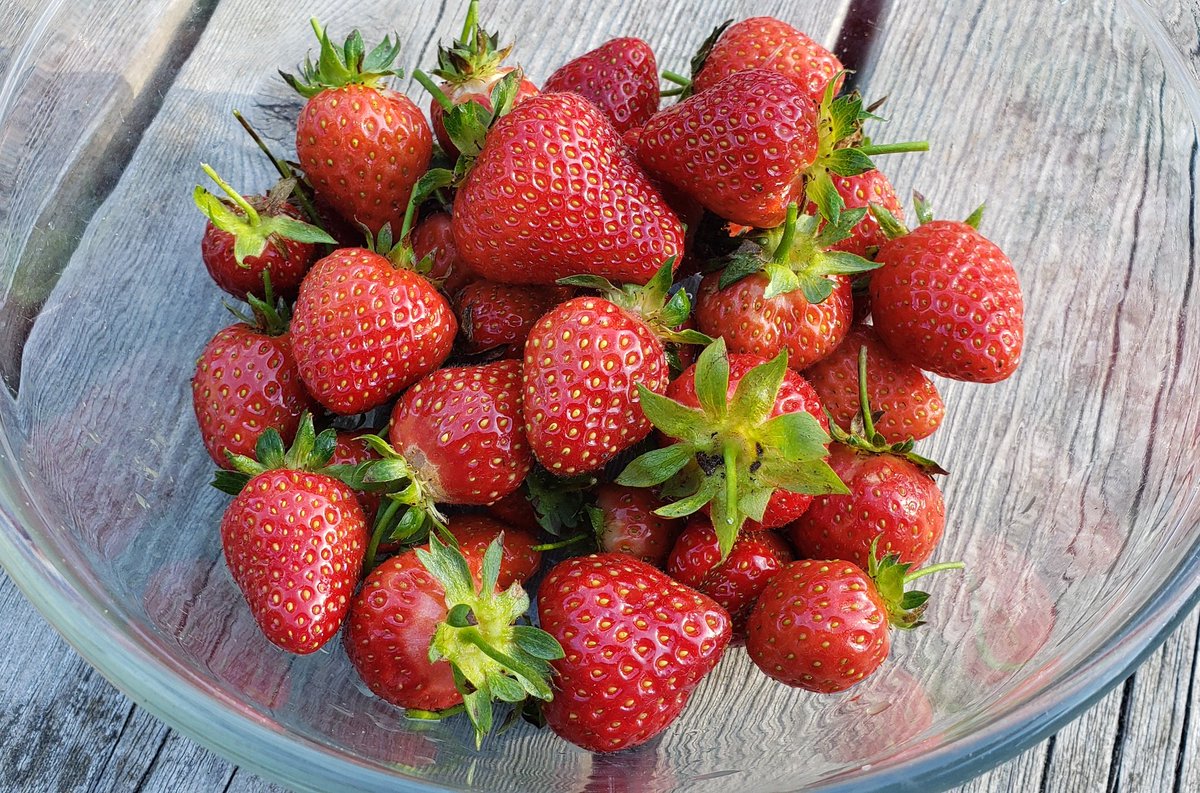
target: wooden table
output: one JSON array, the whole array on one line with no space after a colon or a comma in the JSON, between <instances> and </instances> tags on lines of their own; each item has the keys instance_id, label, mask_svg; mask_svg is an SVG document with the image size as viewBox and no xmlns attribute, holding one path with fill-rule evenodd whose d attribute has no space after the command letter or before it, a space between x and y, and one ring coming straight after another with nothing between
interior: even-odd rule
<instances>
[{"instance_id":1,"label":"wooden table","mask_svg":"<svg viewBox=\"0 0 1200 793\"><path fill-rule=\"evenodd\" d=\"M80 658L45 624L6 576L0 575L0 732L0 789L26 791L266 791L278 788L237 767L171 730L118 692ZM1140 670L1061 732L960 789L972 791L1200 791L1200 731L1191 713L1200 703L1196 685L1200 617L1193 613ZM95 96L85 112L113 123L146 124L159 109L166 91L198 39L187 25L203 27L216 14L217 0L194 4L155 0L130 30L119 14L111 14L108 53L91 64L97 71L119 61L121 44L132 46L146 62L138 69L140 93ZM815 5L808 29L832 45L840 20L882 6L882 2L839 2ZM0 5L0 46L10 47L29 31L29 23L40 3L28 0ZM1182 2L1160 2L1167 16L1180 22L1172 31L1191 49L1200 37ZM81 177L72 206L95 206L105 195L97 186L113 175L100 170L93 185ZM346 0L326 0L310 10L324 18L353 16ZM688 3L674 2L655 19L639 20L644 27L661 26L680 18ZM727 2L733 17L772 11L778 3ZM436 37L411 35L404 45L428 63ZM425 2L423 12L437 14L443 36L457 10ZM65 142L47 135L31 144L48 150ZM170 41L175 47L143 46L148 30L157 41ZM102 155L129 156L117 140ZM682 46L663 61L672 65L684 61ZM1014 19L1012 35L1020 36L1019 26L1037 21ZM265 5L253 0L235 0L249 7ZM271 53L271 66L288 65Z\"/></svg>"}]
</instances>

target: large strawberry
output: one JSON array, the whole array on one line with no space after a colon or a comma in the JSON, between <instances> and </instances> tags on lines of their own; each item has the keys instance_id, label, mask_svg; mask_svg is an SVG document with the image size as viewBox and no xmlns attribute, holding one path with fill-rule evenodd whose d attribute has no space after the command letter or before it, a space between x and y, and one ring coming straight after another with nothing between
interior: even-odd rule
<instances>
[{"instance_id":1,"label":"large strawberry","mask_svg":"<svg viewBox=\"0 0 1200 793\"><path fill-rule=\"evenodd\" d=\"M529 698L550 699L549 661L562 657L562 649L545 631L521 623L530 601L519 582L502 591L498 585L502 562L502 538L494 539L478 562L479 575L472 575L470 560L463 555L477 556L477 550L459 550L431 535L428 549L415 549L388 560L368 576L354 601L344 638L347 655L365 683L380 697L397 706L432 713L462 704L474 726L478 744L493 726L493 701L517 703Z\"/></svg>"},{"instance_id":2,"label":"large strawberry","mask_svg":"<svg viewBox=\"0 0 1200 793\"><path fill-rule=\"evenodd\" d=\"M616 480L620 484L649 487L665 484L664 493L679 500L656 511L663 516L682 517L708 506L723 556L727 555L748 518L767 528L782 526L802 514L813 494L845 492L845 488L827 464L828 425L812 387L787 367L786 352L767 362L752 356L729 356L720 338L703 350L696 363L674 381L664 396L640 386L641 409L654 426L675 443L647 453L632 461Z\"/></svg>"},{"instance_id":3,"label":"large strawberry","mask_svg":"<svg viewBox=\"0 0 1200 793\"><path fill-rule=\"evenodd\" d=\"M221 330L210 340L199 357L191 384L194 410L204 445L218 466L231 468L227 453L250 455L263 432L273 427L288 443L294 437L303 412L315 406L302 383L287 329L286 314L279 313L284 306L275 307L250 295L256 316ZM267 296L271 298L268 279Z\"/></svg>"},{"instance_id":4,"label":"large strawberry","mask_svg":"<svg viewBox=\"0 0 1200 793\"><path fill-rule=\"evenodd\" d=\"M558 735L592 752L613 752L640 745L665 729L682 711L696 685L715 665L730 640L729 615L711 599L677 582L655 568L626 555L608 553L569 559L553 568L542 583L537 600L538 623L561 644L565 656L554 662L554 698L542 708L547 723Z\"/></svg>"},{"instance_id":5,"label":"large strawberry","mask_svg":"<svg viewBox=\"0 0 1200 793\"><path fill-rule=\"evenodd\" d=\"M219 177L209 165L201 164L204 171L227 195L228 201L220 199L198 185L193 192L194 203L208 218L201 244L201 255L210 276L221 289L243 301L249 293L264 298L264 273L277 293L293 295L315 256L315 243L333 244L335 240L322 230L301 221L299 211L287 202L296 181L284 180L265 196L245 198Z\"/></svg>"},{"instance_id":6,"label":"large strawberry","mask_svg":"<svg viewBox=\"0 0 1200 793\"><path fill-rule=\"evenodd\" d=\"M298 76L280 73L307 101L300 114L296 136L297 155L318 199L336 210L346 220L377 234L386 223L398 230L415 183L428 168L432 152L432 134L419 108L409 98L382 85L383 78L398 74L391 66L399 51L399 42L387 37L368 53L358 31L353 31L341 49L335 47L315 19L311 22L321 46L317 64L307 59Z\"/></svg>"},{"instance_id":7,"label":"large strawberry","mask_svg":"<svg viewBox=\"0 0 1200 793\"><path fill-rule=\"evenodd\" d=\"M898 358L920 368L953 379L987 383L1005 380L1019 365L1024 337L1024 303L1015 268L1001 249L978 232L979 211L965 222L932 220L927 207L918 199L920 226L883 244L876 258L881 268L872 275L870 290L873 323L881 339Z\"/></svg>"},{"instance_id":8,"label":"large strawberry","mask_svg":"<svg viewBox=\"0 0 1200 793\"><path fill-rule=\"evenodd\" d=\"M678 260L683 251L684 232L680 222L638 166L609 120L592 103L575 94L547 94L528 99L495 121L457 193L453 218L454 237L461 257L481 276L500 282L552 284L561 277L591 273L618 281L646 283L666 260Z\"/></svg>"},{"instance_id":9,"label":"large strawberry","mask_svg":"<svg viewBox=\"0 0 1200 793\"><path fill-rule=\"evenodd\" d=\"M927 593L904 590L913 580L942 570L962 568L962 563L945 563L910 572L910 567L890 555L878 560L872 547L867 571L845 560L800 560L787 565L769 581L754 607L748 622L747 649L751 659L765 674L788 685L823 693L832 693L849 688L877 670L890 652L890 627L905 629L917 628L928 597Z\"/></svg>"},{"instance_id":10,"label":"large strawberry","mask_svg":"<svg viewBox=\"0 0 1200 793\"><path fill-rule=\"evenodd\" d=\"M219 471L214 486L237 495L223 515L220 531L226 564L266 637L285 650L300 654L314 653L333 637L340 628L359 577L367 541L366 518L351 488L321 471L327 465L336 442L332 429L316 437L310 416L304 416L292 447L285 452L281 436L272 429L262 434L257 445L257 461L240 455L232 458L236 472Z\"/></svg>"},{"instance_id":11,"label":"large strawberry","mask_svg":"<svg viewBox=\"0 0 1200 793\"><path fill-rule=\"evenodd\" d=\"M292 328L293 347L302 377L310 393L325 407L338 414L360 413L383 404L419 378L438 368L449 357L458 326L449 302L425 278L410 270L396 268L388 258L365 249L341 249L318 261L304 278L295 307Z\"/></svg>"},{"instance_id":12,"label":"large strawberry","mask_svg":"<svg viewBox=\"0 0 1200 793\"><path fill-rule=\"evenodd\" d=\"M632 128L641 126L658 110L660 98L659 80L655 56L649 45L641 39L626 37L611 40L563 65L548 78L543 87L544 92L573 92L591 101L604 112L618 132L623 133Z\"/></svg>"}]
</instances>

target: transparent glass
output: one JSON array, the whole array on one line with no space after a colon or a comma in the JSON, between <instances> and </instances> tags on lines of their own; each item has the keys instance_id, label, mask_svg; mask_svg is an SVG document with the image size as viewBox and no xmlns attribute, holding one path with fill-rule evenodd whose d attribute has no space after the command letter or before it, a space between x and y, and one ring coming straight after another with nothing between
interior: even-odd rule
<instances>
[{"instance_id":1,"label":"transparent glass","mask_svg":"<svg viewBox=\"0 0 1200 793\"><path fill-rule=\"evenodd\" d=\"M821 697L783 689L755 672L741 649L730 650L677 723L650 746L614 757L593 756L522 724L475 750L461 722L417 725L364 691L336 643L311 658L291 658L261 639L222 564L216 525L225 498L207 486L210 468L193 423L188 382L196 356L210 335L229 321L198 259L201 220L188 199L203 160L247 190L266 186L271 172L229 114L238 107L284 152L298 103L274 73L312 48L306 22L267 2L37 3L25 0L0 7L0 288L0 443L0 562L42 613L100 671L154 714L238 762L295 788L567 790L875 789L898 779L919 790L949 785L987 769L1052 731L1128 673L1193 605L1200 582L1200 511L1196 479L1200 426L1200 317L1196 286L1197 2L1122 2L806 3L485 3L491 24L521 35L518 54L534 79L544 79L557 63L614 35L642 35L655 46L661 66L681 70L705 30L725 17L775 13L832 45L843 22L856 23L848 39L860 54L858 81L869 97L889 96L879 140L930 139L931 153L890 157L884 165L903 194L918 186L946 216L963 217L986 198L985 231L1008 251L1020 271L1028 304L1027 356L1015 378L990 388L942 382L949 419L926 451L947 466L948 533L937 557L967 561L969 572L935 580L928 627L897 637L885 671L848 693ZM311 9L334 30L400 31L405 67L430 63L437 39L450 37L466 3L326 3Z\"/></svg>"}]
</instances>

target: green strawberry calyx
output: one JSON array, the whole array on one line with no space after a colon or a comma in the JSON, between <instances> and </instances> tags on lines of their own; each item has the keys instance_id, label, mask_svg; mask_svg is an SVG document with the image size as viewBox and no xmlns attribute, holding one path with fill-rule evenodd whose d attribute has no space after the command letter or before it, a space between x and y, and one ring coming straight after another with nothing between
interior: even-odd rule
<instances>
[{"instance_id":1,"label":"green strawberry calyx","mask_svg":"<svg viewBox=\"0 0 1200 793\"><path fill-rule=\"evenodd\" d=\"M249 292L245 298L250 308L249 313L227 302L224 303L226 309L239 321L269 336L277 337L288 331L290 320L290 310L288 304L282 297L276 299L271 282L269 270L262 271L263 289L263 298Z\"/></svg>"},{"instance_id":2,"label":"green strawberry calyx","mask_svg":"<svg viewBox=\"0 0 1200 793\"><path fill-rule=\"evenodd\" d=\"M521 584L515 583L502 593L496 591L503 550L503 535L498 536L487 548L482 561L481 579L477 585L461 552L455 545L442 543L436 535L430 535L428 550L418 548L416 555L424 567L443 587L448 615L437 627L429 648L430 662L445 660L450 663L456 686L463 697L465 710L475 729L477 748L494 725L493 702L521 703L530 698L546 701L552 699L550 661L564 657L563 649L551 635L523 620L531 601Z\"/></svg>"},{"instance_id":3,"label":"green strawberry calyx","mask_svg":"<svg viewBox=\"0 0 1200 793\"><path fill-rule=\"evenodd\" d=\"M535 464L521 486L534 510L537 522L546 532L555 537L563 537L582 526L584 506L593 487L599 482L593 474L584 474L568 478L556 477L540 465Z\"/></svg>"},{"instance_id":4,"label":"green strawberry calyx","mask_svg":"<svg viewBox=\"0 0 1200 793\"><path fill-rule=\"evenodd\" d=\"M334 467L328 466L336 447L336 431L327 428L318 435L315 431L312 415L306 411L302 415L292 446L286 448L277 429L269 428L260 435L255 447L255 454L253 458L226 451L226 456L234 470L219 470L215 473L212 486L230 495L237 495L253 477L270 470L296 470L333 475Z\"/></svg>"},{"instance_id":5,"label":"green strawberry calyx","mask_svg":"<svg viewBox=\"0 0 1200 793\"><path fill-rule=\"evenodd\" d=\"M677 442L634 458L616 479L617 484L639 487L663 486L663 496L679 499L654 511L672 519L693 514L708 504L723 558L727 556L747 518L761 521L770 498L777 489L802 494L844 494L850 492L826 462L830 437L812 415L804 411L770 417L787 370L787 352L748 371L740 380L732 399L727 399L730 376L729 360L724 340L719 338L701 352L695 367L695 389L701 407L694 409L638 385L643 414L657 429Z\"/></svg>"},{"instance_id":6,"label":"green strawberry calyx","mask_svg":"<svg viewBox=\"0 0 1200 793\"><path fill-rule=\"evenodd\" d=\"M857 359L858 373L858 391L860 410L853 420L849 431L843 429L830 420L831 435L834 441L855 451L868 454L887 454L904 458L929 474L948 475L948 471L934 461L914 451L915 440L911 437L899 443L890 443L874 428L879 416L872 411L868 395L867 348L864 344L859 350Z\"/></svg>"},{"instance_id":7,"label":"green strawberry calyx","mask_svg":"<svg viewBox=\"0 0 1200 793\"><path fill-rule=\"evenodd\" d=\"M866 207L843 211L835 221L826 221L818 216L799 214L797 203L788 206L785 222L777 228L770 229L751 239L748 250L737 251L729 257L719 279L718 286L723 289L752 274L762 272L769 278L763 295L766 300L798 290L802 292L809 303L821 303L833 293L838 275L854 276L876 269L879 265L853 253L833 250L833 246L850 236L853 229L866 213Z\"/></svg>"},{"instance_id":8,"label":"green strawberry calyx","mask_svg":"<svg viewBox=\"0 0 1200 793\"><path fill-rule=\"evenodd\" d=\"M499 33L488 33L478 21L478 0L472 0L469 5L461 36L448 46L439 46L437 55L438 65L431 73L453 86L475 81L485 82L495 75L501 65L511 53L513 45L499 46Z\"/></svg>"},{"instance_id":9,"label":"green strawberry calyx","mask_svg":"<svg viewBox=\"0 0 1200 793\"><path fill-rule=\"evenodd\" d=\"M392 76L403 76L402 71L392 66L400 50L400 39L387 36L368 53L361 34L357 29L351 32L342 47L336 47L315 17L309 21L320 44L320 55L315 63L307 55L305 62L298 70L299 76L279 71L281 77L294 89L306 98L311 98L325 90L352 85L379 87L383 79Z\"/></svg>"},{"instance_id":10,"label":"green strawberry calyx","mask_svg":"<svg viewBox=\"0 0 1200 793\"><path fill-rule=\"evenodd\" d=\"M908 630L924 624L922 617L929 599L927 591L906 590L907 586L917 579L940 572L966 568L962 562L948 562L932 565L913 571L911 564L900 562L897 554L889 554L881 558L877 556L878 536L869 549L867 574L874 582L887 611L889 622L893 627Z\"/></svg>"},{"instance_id":11,"label":"green strawberry calyx","mask_svg":"<svg viewBox=\"0 0 1200 793\"><path fill-rule=\"evenodd\" d=\"M659 338L667 342L704 345L710 344L713 339L698 331L681 327L689 318L692 310L691 299L682 287L672 292L675 257L669 257L645 285L631 284L615 285L603 277L592 275L577 275L558 279L557 284L597 290L604 299L642 318Z\"/></svg>"},{"instance_id":12,"label":"green strawberry calyx","mask_svg":"<svg viewBox=\"0 0 1200 793\"><path fill-rule=\"evenodd\" d=\"M444 168L432 168L424 173L416 182L408 198L408 205L405 209L398 236L393 234L391 222L384 223L378 234L373 234L364 224L361 229L366 240L366 248L386 257L397 269L410 270L427 276L433 268L433 252L418 260L412 245L412 231L422 204L435 196L438 191L454 182L454 174Z\"/></svg>"},{"instance_id":13,"label":"green strawberry calyx","mask_svg":"<svg viewBox=\"0 0 1200 793\"><path fill-rule=\"evenodd\" d=\"M245 198L220 177L210 165L201 162L201 167L211 180L218 185L229 199L221 199L198 184L193 190L193 199L196 206L204 213L215 228L233 235L235 261L239 267L249 268L244 259L262 255L268 244L278 245L281 239L314 244L336 244L335 240L322 229L288 215L283 209L296 186L295 179L282 179L269 193L265 200Z\"/></svg>"},{"instance_id":14,"label":"green strawberry calyx","mask_svg":"<svg viewBox=\"0 0 1200 793\"><path fill-rule=\"evenodd\" d=\"M910 230L889 210L880 204L871 201L869 208L871 213L888 239L894 239L908 234ZM922 193L913 190L913 202L919 225L923 225L934 220L934 214L931 205ZM963 222L976 230L979 229L986 207L986 203L977 207Z\"/></svg>"},{"instance_id":15,"label":"green strawberry calyx","mask_svg":"<svg viewBox=\"0 0 1200 793\"><path fill-rule=\"evenodd\" d=\"M492 108L488 109L475 101L452 102L427 74L418 69L413 71L413 76L434 98L443 110L442 122L447 134L460 152L453 169L451 183L460 183L483 148L488 132L498 119L509 113L515 105L524 73L519 67L506 73L497 80L490 93Z\"/></svg>"}]
</instances>

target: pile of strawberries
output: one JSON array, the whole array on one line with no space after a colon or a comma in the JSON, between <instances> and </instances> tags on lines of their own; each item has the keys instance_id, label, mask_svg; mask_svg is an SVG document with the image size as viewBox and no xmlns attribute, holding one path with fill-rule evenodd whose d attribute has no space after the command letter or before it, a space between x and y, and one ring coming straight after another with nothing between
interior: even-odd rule
<instances>
[{"instance_id":1,"label":"pile of strawberries","mask_svg":"<svg viewBox=\"0 0 1200 793\"><path fill-rule=\"evenodd\" d=\"M976 383L1003 380L1017 367L1023 340L1023 301L1010 260L978 231L979 211L964 222L935 220L918 196L916 228L907 229L896 193L872 157L927 148L923 143L877 144L863 128L878 118L856 93L839 93L846 75L835 56L784 22L762 17L722 26L702 45L689 79L667 71L664 92L651 47L636 38L615 39L561 67L538 89L476 20L473 3L461 37L442 49L432 75L414 74L431 93L430 122L409 98L386 87L399 47L389 37L369 51L358 31L337 46L314 20L320 54L285 80L307 99L297 123L295 163L270 155L282 180L264 196L244 198L206 166L221 195L197 186L194 199L208 218L201 254L216 284L248 306L203 349L192 384L200 435L220 470L214 484L233 495L219 528L228 567L267 638L290 653L313 653L341 633L344 650L371 691L418 718L467 714L481 740L502 713L543 722L581 748L609 753L643 743L667 727L732 643L773 679L816 692L841 692L874 672L889 654L890 629L919 625L927 594L905 589L914 579L958 564L926 566L945 528L937 465L912 450L941 424L945 408L926 372ZM541 578L533 608L525 587L547 553L559 560Z\"/></svg>"}]
</instances>

